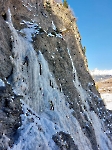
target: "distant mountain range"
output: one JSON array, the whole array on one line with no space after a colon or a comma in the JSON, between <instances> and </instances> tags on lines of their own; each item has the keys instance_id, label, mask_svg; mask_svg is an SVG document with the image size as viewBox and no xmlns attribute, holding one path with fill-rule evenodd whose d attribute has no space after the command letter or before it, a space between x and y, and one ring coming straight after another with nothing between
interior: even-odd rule
<instances>
[{"instance_id":1,"label":"distant mountain range","mask_svg":"<svg viewBox=\"0 0 112 150\"><path fill-rule=\"evenodd\" d=\"M112 75L112 70L98 70L96 67L94 70L90 71L92 75Z\"/></svg>"},{"instance_id":2,"label":"distant mountain range","mask_svg":"<svg viewBox=\"0 0 112 150\"><path fill-rule=\"evenodd\" d=\"M112 70L98 70L97 68L91 71L90 72L93 78L96 82L99 81L107 79L112 78Z\"/></svg>"}]
</instances>

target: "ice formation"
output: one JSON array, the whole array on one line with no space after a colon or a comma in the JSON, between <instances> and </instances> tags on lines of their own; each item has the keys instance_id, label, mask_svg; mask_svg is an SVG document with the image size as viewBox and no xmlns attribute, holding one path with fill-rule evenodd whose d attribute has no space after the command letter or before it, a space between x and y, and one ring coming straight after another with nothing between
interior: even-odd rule
<instances>
[{"instance_id":1,"label":"ice formation","mask_svg":"<svg viewBox=\"0 0 112 150\"><path fill-rule=\"evenodd\" d=\"M23 124L20 130L22 130L22 135L19 140L20 140L18 145L17 143L16 149L26 149L24 150L30 149L34 147L39 147L39 143L40 145L40 149L45 149L45 147L49 149L56 149L51 138L56 132L62 131L67 132L73 136L73 137L77 144L79 140L79 138L82 143L81 145L80 143L80 149L83 149L83 144L84 146L87 142L87 146L89 142L86 137L81 140L82 131L80 130L80 126L77 120L72 116L71 117L71 112L67 106L66 107L64 96L57 88L57 84L56 84L55 80L49 70L48 65L40 51L39 50L38 55L34 50L31 44L20 36L11 24L9 24L10 27L13 35L14 41L14 46L13 50L15 54L14 61L15 68L14 69L13 76L14 78L13 89L16 95L22 95L24 98L24 102L22 106L23 106L24 114L22 117L23 121ZM34 115L30 114L27 118L26 114L28 111L28 106L32 108L35 112ZM33 146L32 144L28 142L30 137L34 137L35 138L30 140L32 141L33 139ZM25 59L26 55L28 58L28 63L29 64L25 63ZM37 131L37 126L41 126L40 127L42 131ZM78 133L76 132L80 133L78 138L74 134L74 133ZM40 121L36 116L36 111L39 115ZM51 101L54 108L54 111L52 110L51 105ZM53 85L53 87L50 86L50 81L52 81ZM30 119L35 121L32 123L30 123ZM45 145L43 145L40 141L44 141ZM50 146L48 147L49 143L52 147L50 148ZM23 144L22 139L24 139L24 143ZM44 135L44 131L46 134L48 135ZM75 128L73 128L73 123L74 125ZM28 133L31 132L31 135ZM37 125L36 127L36 123L37 121ZM30 131L31 129L32 127L32 131ZM36 141L35 143L34 145L34 141ZM38 144L37 142L38 140L39 142ZM42 138L43 140L40 139ZM88 146L87 147L88 150Z\"/></svg>"},{"instance_id":2,"label":"ice formation","mask_svg":"<svg viewBox=\"0 0 112 150\"><path fill-rule=\"evenodd\" d=\"M5 87L5 84L3 80L1 78L0 80L0 87Z\"/></svg>"}]
</instances>

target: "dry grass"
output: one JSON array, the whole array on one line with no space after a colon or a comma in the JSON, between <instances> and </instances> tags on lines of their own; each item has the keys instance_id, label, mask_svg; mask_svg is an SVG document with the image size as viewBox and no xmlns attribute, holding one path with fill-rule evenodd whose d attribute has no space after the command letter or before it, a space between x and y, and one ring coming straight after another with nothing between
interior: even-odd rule
<instances>
[{"instance_id":1,"label":"dry grass","mask_svg":"<svg viewBox=\"0 0 112 150\"><path fill-rule=\"evenodd\" d=\"M112 93L112 78L110 78L105 80L97 82L96 83L96 87L98 87L98 89L101 94L106 93Z\"/></svg>"}]
</instances>

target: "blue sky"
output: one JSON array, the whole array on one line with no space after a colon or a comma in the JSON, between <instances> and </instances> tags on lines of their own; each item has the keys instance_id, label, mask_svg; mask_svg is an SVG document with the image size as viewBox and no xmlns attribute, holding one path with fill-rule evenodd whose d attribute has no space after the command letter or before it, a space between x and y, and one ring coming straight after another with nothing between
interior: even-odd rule
<instances>
[{"instance_id":1,"label":"blue sky","mask_svg":"<svg viewBox=\"0 0 112 150\"><path fill-rule=\"evenodd\" d=\"M68 3L73 10L75 15L77 19L77 23L82 39L82 45L85 46L86 46L86 54L88 61L89 69L92 70L96 68L100 69L101 70L108 69L112 69L112 0L67 0Z\"/></svg>"}]
</instances>

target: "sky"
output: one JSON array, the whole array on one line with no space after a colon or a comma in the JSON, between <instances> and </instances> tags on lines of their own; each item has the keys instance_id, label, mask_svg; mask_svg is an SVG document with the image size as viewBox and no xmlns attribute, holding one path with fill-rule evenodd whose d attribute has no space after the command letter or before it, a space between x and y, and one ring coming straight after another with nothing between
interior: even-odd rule
<instances>
[{"instance_id":1,"label":"sky","mask_svg":"<svg viewBox=\"0 0 112 150\"><path fill-rule=\"evenodd\" d=\"M82 42L82 46L85 46L86 48L86 54L88 61L88 65L90 70L97 68L100 70L108 70L112 69L112 0L67 0L68 3L73 10L76 18L77 18L77 23L79 31L81 35Z\"/></svg>"}]
</instances>

